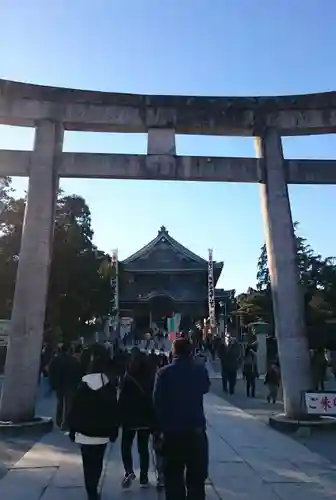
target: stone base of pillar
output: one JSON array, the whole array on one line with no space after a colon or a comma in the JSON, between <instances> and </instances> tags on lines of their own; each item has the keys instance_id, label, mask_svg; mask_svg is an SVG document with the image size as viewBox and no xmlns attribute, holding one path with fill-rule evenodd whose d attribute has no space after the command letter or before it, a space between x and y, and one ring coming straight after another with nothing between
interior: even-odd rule
<instances>
[{"instance_id":1,"label":"stone base of pillar","mask_svg":"<svg viewBox=\"0 0 336 500\"><path fill-rule=\"evenodd\" d=\"M31 421L23 422L19 423L5 422L0 422L0 439L5 438L7 439L13 437L17 436L18 432L20 433L20 436L29 435L33 432L42 435L52 431L53 427L53 421L51 417L36 417Z\"/></svg>"},{"instance_id":2,"label":"stone base of pillar","mask_svg":"<svg viewBox=\"0 0 336 500\"><path fill-rule=\"evenodd\" d=\"M336 418L324 416L318 417L314 415L303 414L301 419L290 419L287 415L283 413L278 414L272 415L269 419L269 425L273 428L281 432L291 434L303 434L302 429L306 429L308 434L315 429L336 429Z\"/></svg>"}]
</instances>

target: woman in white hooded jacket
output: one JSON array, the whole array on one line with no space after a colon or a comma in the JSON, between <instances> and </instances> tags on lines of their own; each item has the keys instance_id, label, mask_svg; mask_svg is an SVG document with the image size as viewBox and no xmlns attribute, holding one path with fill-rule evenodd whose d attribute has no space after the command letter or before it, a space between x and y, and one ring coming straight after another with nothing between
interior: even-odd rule
<instances>
[{"instance_id":1,"label":"woman in white hooded jacket","mask_svg":"<svg viewBox=\"0 0 336 500\"><path fill-rule=\"evenodd\" d=\"M111 382L108 376L110 365L110 358L104 346L94 345L84 354L88 359L86 372L75 394L71 410L68 418L70 430L70 438L81 447L85 485L89 500L99 500L98 485L102 470L105 451L109 441L113 442L117 439L119 422L117 405L116 388L115 384Z\"/></svg>"}]
</instances>

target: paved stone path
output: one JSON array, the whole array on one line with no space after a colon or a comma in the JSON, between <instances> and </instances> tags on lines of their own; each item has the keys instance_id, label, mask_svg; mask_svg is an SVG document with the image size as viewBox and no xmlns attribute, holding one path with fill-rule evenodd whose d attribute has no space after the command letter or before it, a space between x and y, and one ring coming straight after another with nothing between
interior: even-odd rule
<instances>
[{"instance_id":1,"label":"paved stone path","mask_svg":"<svg viewBox=\"0 0 336 500\"><path fill-rule=\"evenodd\" d=\"M13 465L21 459L24 454L28 452L31 447L44 435L43 431L36 429L32 429L28 432L22 433L19 431L9 437L0 437L0 480ZM52 415L54 408L54 402L53 398L46 398L44 397L47 391L47 383L42 383L39 389L39 394L37 408L37 414ZM2 380L0 377L0 393L1 389Z\"/></svg>"},{"instance_id":2,"label":"paved stone path","mask_svg":"<svg viewBox=\"0 0 336 500\"><path fill-rule=\"evenodd\" d=\"M246 398L245 385L242 378L238 379L234 396L230 395L222 391L221 377L218 371L217 362L213 366L212 362L209 368L209 372L211 379L211 392L217 395L221 398L233 404L268 425L269 418L272 414L282 412L284 410L281 390L279 393L279 400L275 405L267 403L266 399L267 393L267 388L265 387L263 377L256 381L256 398ZM315 429L310 436L301 436L293 435L293 438L307 447L312 451L320 454L329 460L336 464L336 429L325 430L319 429ZM333 377L329 377L326 383L326 390L336 390L336 383Z\"/></svg>"},{"instance_id":3,"label":"paved stone path","mask_svg":"<svg viewBox=\"0 0 336 500\"><path fill-rule=\"evenodd\" d=\"M336 489L336 466L318 454L310 452L306 447L266 426L257 419L213 394L208 394L206 398L206 406L210 452L210 471L207 486L207 500L214 500L324 500L335 499ZM47 435L28 452L9 472L0 482L0 499L13 500L85 500L85 495L80 457L76 446L57 430ZM102 481L102 500L125 500L146 498L150 500L164 499L164 493L158 494L154 486L148 490L140 490L136 481L130 491L123 491L120 486L123 470L120 459L120 442L109 448ZM151 470L150 479L154 484L154 474Z\"/></svg>"}]
</instances>

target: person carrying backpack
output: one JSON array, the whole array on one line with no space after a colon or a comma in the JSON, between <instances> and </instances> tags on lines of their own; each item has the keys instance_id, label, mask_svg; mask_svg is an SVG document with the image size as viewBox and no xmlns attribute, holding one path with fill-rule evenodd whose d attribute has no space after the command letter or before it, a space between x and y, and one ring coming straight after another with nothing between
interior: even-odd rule
<instances>
[{"instance_id":1,"label":"person carrying backpack","mask_svg":"<svg viewBox=\"0 0 336 500\"><path fill-rule=\"evenodd\" d=\"M119 423L116 392L115 384L108 379L109 367L109 355L105 348L99 345L93 345L86 353L88 361L86 368L86 372L75 394L68 418L71 440L79 444L81 450L85 484L88 500L99 500L98 485L102 471L104 455L108 443L116 441L118 434L118 427Z\"/></svg>"}]
</instances>

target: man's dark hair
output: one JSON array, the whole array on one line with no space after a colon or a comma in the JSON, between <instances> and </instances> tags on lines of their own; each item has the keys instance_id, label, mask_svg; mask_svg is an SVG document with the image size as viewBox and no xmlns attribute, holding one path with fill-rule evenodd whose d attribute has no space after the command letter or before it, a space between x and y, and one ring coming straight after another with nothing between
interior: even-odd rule
<instances>
[{"instance_id":1,"label":"man's dark hair","mask_svg":"<svg viewBox=\"0 0 336 500\"><path fill-rule=\"evenodd\" d=\"M134 346L133 348L132 346L131 352L132 353L130 353L132 357L138 357L142 354L140 349L136 346Z\"/></svg>"},{"instance_id":2,"label":"man's dark hair","mask_svg":"<svg viewBox=\"0 0 336 500\"><path fill-rule=\"evenodd\" d=\"M110 359L109 354L105 347L98 344L93 344L86 350L84 363L83 367L86 373L103 373L108 374L110 366Z\"/></svg>"},{"instance_id":3,"label":"man's dark hair","mask_svg":"<svg viewBox=\"0 0 336 500\"><path fill-rule=\"evenodd\" d=\"M180 339L176 339L173 343L173 352L175 356L180 357L189 357L191 354L192 348L191 350L191 345L188 339L184 338L178 338Z\"/></svg>"},{"instance_id":4,"label":"man's dark hair","mask_svg":"<svg viewBox=\"0 0 336 500\"><path fill-rule=\"evenodd\" d=\"M66 342L67 343L63 343L62 347L61 345L61 350L62 354L72 354L72 347L70 343Z\"/></svg>"},{"instance_id":5,"label":"man's dark hair","mask_svg":"<svg viewBox=\"0 0 336 500\"><path fill-rule=\"evenodd\" d=\"M83 350L83 346L79 344L75 346L74 351L75 354L81 354Z\"/></svg>"}]
</instances>

